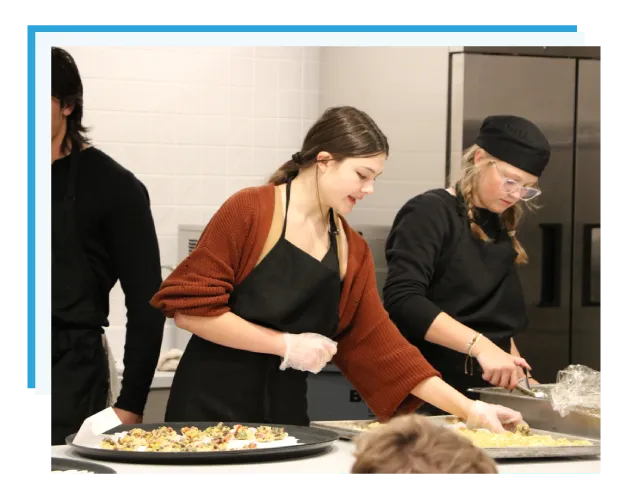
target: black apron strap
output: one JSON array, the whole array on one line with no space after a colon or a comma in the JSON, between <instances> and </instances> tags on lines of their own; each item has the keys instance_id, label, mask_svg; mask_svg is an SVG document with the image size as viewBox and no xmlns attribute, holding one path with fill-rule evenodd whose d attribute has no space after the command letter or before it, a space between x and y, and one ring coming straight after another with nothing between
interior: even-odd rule
<instances>
[{"instance_id":1,"label":"black apron strap","mask_svg":"<svg viewBox=\"0 0 634 499\"><path fill-rule=\"evenodd\" d=\"M334 210L331 208L329 211L329 234L331 246L337 250L337 246L336 237L339 233L336 223L334 214ZM286 233L287 221L287 216L290 203L291 187L291 181L289 180L286 184L286 202L284 219L282 233L282 238L284 238Z\"/></svg>"},{"instance_id":2,"label":"black apron strap","mask_svg":"<svg viewBox=\"0 0 634 499\"><path fill-rule=\"evenodd\" d=\"M286 202L284 219L282 233L281 238L285 238L286 229L287 225L287 215L290 203L291 185L291 180L289 180L286 184Z\"/></svg>"}]
</instances>

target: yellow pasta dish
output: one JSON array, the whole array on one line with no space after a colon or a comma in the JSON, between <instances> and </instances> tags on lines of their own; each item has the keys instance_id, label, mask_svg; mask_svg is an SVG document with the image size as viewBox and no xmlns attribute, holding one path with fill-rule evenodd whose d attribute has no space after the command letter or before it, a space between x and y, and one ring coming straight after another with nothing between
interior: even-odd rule
<instances>
[{"instance_id":1,"label":"yellow pasta dish","mask_svg":"<svg viewBox=\"0 0 634 499\"><path fill-rule=\"evenodd\" d=\"M501 434L492 433L486 430L472 430L462 427L455 430L465 437L470 439L475 446L483 448L527 447L550 447L573 446L590 446L594 444L586 440L570 440L566 438L554 438L550 435L545 435L533 434L527 425L522 424L517 426L516 432L505 431Z\"/></svg>"},{"instance_id":2,"label":"yellow pasta dish","mask_svg":"<svg viewBox=\"0 0 634 499\"><path fill-rule=\"evenodd\" d=\"M163 426L150 431L137 428L131 430L119 437L105 437L100 444L101 449L124 451L159 452L214 452L228 450L251 449L257 448L257 442L271 442L275 440L284 440L288 435L283 428L274 428L267 426L261 426L255 429L240 425L236 425L232 428L219 422L216 426L201 429L197 427L183 427L179 433L169 426ZM243 445L228 447L232 440L237 443L237 441L248 441Z\"/></svg>"}]
</instances>

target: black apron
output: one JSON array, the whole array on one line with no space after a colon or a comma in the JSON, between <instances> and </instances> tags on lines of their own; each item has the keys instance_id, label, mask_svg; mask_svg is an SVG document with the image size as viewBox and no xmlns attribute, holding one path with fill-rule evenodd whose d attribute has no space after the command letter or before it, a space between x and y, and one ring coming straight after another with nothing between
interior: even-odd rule
<instances>
[{"instance_id":1,"label":"black apron","mask_svg":"<svg viewBox=\"0 0 634 499\"><path fill-rule=\"evenodd\" d=\"M86 418L106 407L109 386L107 357L102 342L103 325L106 319L104 311L99 309L97 302L97 283L80 240L77 227L75 194L80 152L79 147L74 147L70 159L70 169L65 198L60 202L52 202L51 236L52 240L52 329L51 352L52 356L51 387L52 445L64 444L65 437L77 431Z\"/></svg>"},{"instance_id":2,"label":"black apron","mask_svg":"<svg viewBox=\"0 0 634 499\"><path fill-rule=\"evenodd\" d=\"M440 276L435 275L428 290L427 297L453 318L482 334L506 352L510 352L512 335L526 327L528 319L525 301L515 262L517 254L506 230L501 229L498 214L491 219L498 233L492 242L481 241L471 231L462 198L458 196L456 200L463 230L460 238L454 249L449 251L450 256ZM482 378L482 370L477 360L472 358L473 375L471 373L471 358L468 365L468 374L465 374L465 354L425 341L419 348L428 361L442 374L443 380L469 398L477 399L478 395L467 391L468 388L493 386ZM441 410L426 404L419 411L429 414L446 414Z\"/></svg>"},{"instance_id":3,"label":"black apron","mask_svg":"<svg viewBox=\"0 0 634 499\"><path fill-rule=\"evenodd\" d=\"M167 405L165 421L170 422L223 421L308 425L307 402L307 373L292 369L278 370L282 359L278 356L252 352L225 347L192 335L176 371ZM282 235L273 248L231 293L229 304L233 313L250 322L282 332L293 333L313 332L332 338L336 335L338 327L338 315L341 287L336 237L337 229L332 208L329 213L330 223L330 248L321 263L285 239L291 182L286 184L286 209Z\"/></svg>"}]
</instances>

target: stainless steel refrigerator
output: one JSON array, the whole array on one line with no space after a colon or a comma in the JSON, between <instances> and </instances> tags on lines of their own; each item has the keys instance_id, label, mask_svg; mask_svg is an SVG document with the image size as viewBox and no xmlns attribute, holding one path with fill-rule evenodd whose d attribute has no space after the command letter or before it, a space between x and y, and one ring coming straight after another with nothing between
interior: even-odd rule
<instances>
[{"instance_id":1,"label":"stainless steel refrigerator","mask_svg":"<svg viewBox=\"0 0 634 499\"><path fill-rule=\"evenodd\" d=\"M462 150L473 143L482 119L491 114L516 114L534 121L544 132L552 146L551 160L540 182L543 193L537 201L541 207L534 213L527 213L518 230L518 237L527 250L530 262L519 269L527 303L530 323L527 331L515 337L519 350L533 368L533 374L540 382L554 382L558 371L571 364L581 364L600 370L600 66L599 49L595 47L458 47L450 55L447 170L448 178L456 173Z\"/></svg>"}]
</instances>

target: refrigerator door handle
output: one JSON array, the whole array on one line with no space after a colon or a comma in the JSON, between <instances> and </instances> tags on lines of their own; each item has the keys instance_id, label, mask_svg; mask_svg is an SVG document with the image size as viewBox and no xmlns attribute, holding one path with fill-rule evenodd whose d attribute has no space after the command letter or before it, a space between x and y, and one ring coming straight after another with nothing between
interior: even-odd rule
<instances>
[{"instance_id":1,"label":"refrigerator door handle","mask_svg":"<svg viewBox=\"0 0 634 499\"><path fill-rule=\"evenodd\" d=\"M581 305L584 307L596 307L600 306L600 224L584 224L583 229L583 248L582 279L582 301Z\"/></svg>"},{"instance_id":2,"label":"refrigerator door handle","mask_svg":"<svg viewBox=\"0 0 634 499\"><path fill-rule=\"evenodd\" d=\"M561 303L561 278L563 225L559 223L556 224L548 223L539 224L542 236L541 271L541 285L540 298L538 306L542 308L555 307L559 307Z\"/></svg>"}]
</instances>

